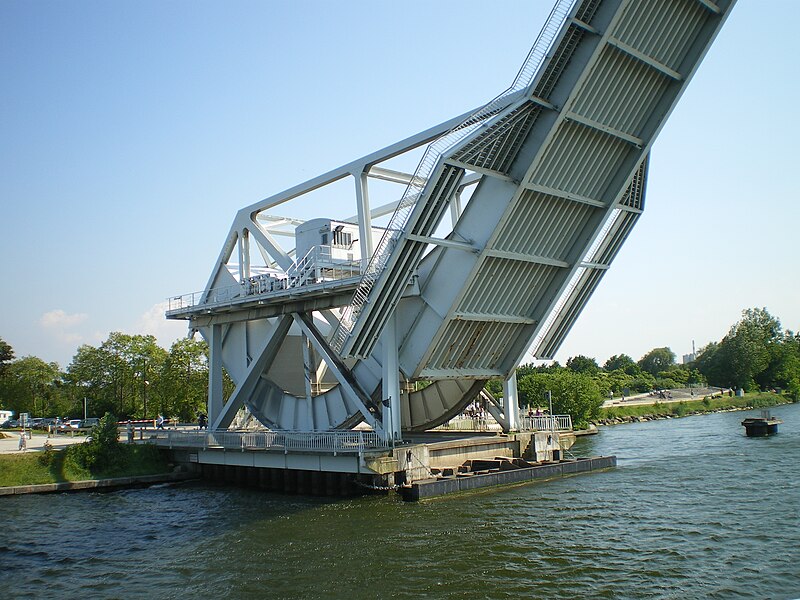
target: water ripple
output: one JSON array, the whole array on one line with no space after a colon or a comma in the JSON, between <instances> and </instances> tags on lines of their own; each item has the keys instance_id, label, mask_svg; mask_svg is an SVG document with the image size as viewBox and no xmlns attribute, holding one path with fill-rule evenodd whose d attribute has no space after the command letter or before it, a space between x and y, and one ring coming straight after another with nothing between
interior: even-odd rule
<instances>
[{"instance_id":1,"label":"water ripple","mask_svg":"<svg viewBox=\"0 0 800 600\"><path fill-rule=\"evenodd\" d=\"M800 533L797 526L797 508L800 504L800 407L780 407L785 423L779 435L762 441L746 438L740 430L741 412L605 428L601 435L579 440L575 454L617 454L620 466L614 470L408 505L392 498L368 498L337 501L275 495L253 491L192 484L108 493L18 497L2 500L9 528L0 545L0 585L9 590L22 572L27 584L13 597L104 598L182 598L194 596L229 598L397 598L494 599L505 598L779 598L800 597Z\"/></svg>"}]
</instances>

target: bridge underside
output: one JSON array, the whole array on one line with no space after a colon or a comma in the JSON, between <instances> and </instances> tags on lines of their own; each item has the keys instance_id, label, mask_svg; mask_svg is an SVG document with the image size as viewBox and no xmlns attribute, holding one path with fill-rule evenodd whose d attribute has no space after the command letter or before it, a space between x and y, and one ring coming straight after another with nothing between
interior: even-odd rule
<instances>
[{"instance_id":1,"label":"bridge underside","mask_svg":"<svg viewBox=\"0 0 800 600\"><path fill-rule=\"evenodd\" d=\"M560 0L511 88L474 113L461 116L239 211L204 292L193 299L177 298L167 317L185 319L210 342L210 413L214 427L229 427L243 405L267 428L310 431L347 429L362 421L386 439L399 439L401 430L424 430L441 424L478 399L508 429L517 426L514 371L527 353L544 360L554 356L644 210L648 157L653 142L733 6L733 0ZM323 235L321 245L300 256L275 241L290 223L305 232L301 221L266 214L278 206L312 197L318 190L350 181L357 215L339 218ZM381 207L370 206L370 191L375 180L405 189ZM417 172L409 174L392 169L394 159L427 147ZM506 380L505 404L480 392L489 377ZM328 240L351 240L346 261L332 259L338 247ZM223 402L223 367L236 386L231 398Z\"/></svg>"}]
</instances>

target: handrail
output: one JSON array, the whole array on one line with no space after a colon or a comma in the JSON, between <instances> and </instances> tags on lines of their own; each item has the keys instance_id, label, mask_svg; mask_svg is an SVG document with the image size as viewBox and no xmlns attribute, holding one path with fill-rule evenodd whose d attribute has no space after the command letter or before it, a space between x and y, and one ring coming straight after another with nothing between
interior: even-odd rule
<instances>
[{"instance_id":1,"label":"handrail","mask_svg":"<svg viewBox=\"0 0 800 600\"><path fill-rule=\"evenodd\" d=\"M263 430L259 431L246 431L228 430L206 431L157 430L150 433L150 442L171 447L213 448L217 447L236 450L280 450L286 452L358 452L387 449L389 444L374 431L330 431L324 432L278 431Z\"/></svg>"},{"instance_id":2,"label":"handrail","mask_svg":"<svg viewBox=\"0 0 800 600\"><path fill-rule=\"evenodd\" d=\"M519 431L544 431L567 432L573 429L571 415L555 415L523 416L520 420ZM489 415L478 417L457 417L435 428L436 430L451 431L468 431L485 432L498 431L502 428L497 421Z\"/></svg>"},{"instance_id":3,"label":"handrail","mask_svg":"<svg viewBox=\"0 0 800 600\"><path fill-rule=\"evenodd\" d=\"M555 431L559 432L572 431L573 427L571 417L571 415L557 415L525 416L521 417L521 424L520 429L524 431Z\"/></svg>"},{"instance_id":4,"label":"handrail","mask_svg":"<svg viewBox=\"0 0 800 600\"><path fill-rule=\"evenodd\" d=\"M200 304L210 307L222 304L228 304L234 300L248 299L252 297L274 292L279 292L308 285L354 278L358 277L360 272L360 262L332 258L328 247L314 246L303 257L293 262L286 273L286 278L281 280L272 279L266 281L272 285L258 287L248 285L249 280L234 285L211 288L203 301L205 290L168 298L167 313L191 308ZM320 276L324 271L325 277Z\"/></svg>"},{"instance_id":5,"label":"handrail","mask_svg":"<svg viewBox=\"0 0 800 600\"><path fill-rule=\"evenodd\" d=\"M337 352L341 352L376 282L382 273L395 246L417 202L430 182L430 177L441 156L450 148L463 139L477 127L500 110L503 99L512 94L529 86L533 80L564 21L576 0L557 0L549 16L511 86L506 90L474 113L461 123L429 144L420 162L370 259L351 303L344 310L331 344Z\"/></svg>"}]
</instances>

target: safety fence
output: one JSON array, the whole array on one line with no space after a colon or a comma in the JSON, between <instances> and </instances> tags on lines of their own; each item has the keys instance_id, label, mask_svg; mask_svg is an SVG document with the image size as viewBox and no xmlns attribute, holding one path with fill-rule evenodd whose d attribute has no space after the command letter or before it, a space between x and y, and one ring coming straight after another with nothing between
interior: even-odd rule
<instances>
[{"instance_id":1,"label":"safety fence","mask_svg":"<svg viewBox=\"0 0 800 600\"><path fill-rule=\"evenodd\" d=\"M572 421L570 415L543 415L537 416L521 416L519 430L528 432L545 431L567 432L572 430ZM502 431L501 425L490 415L485 417L456 417L436 428L439 431L494 432Z\"/></svg>"},{"instance_id":2,"label":"safety fence","mask_svg":"<svg viewBox=\"0 0 800 600\"><path fill-rule=\"evenodd\" d=\"M148 439L160 446L198 448L223 448L227 450L275 450L287 452L359 452L386 449L389 445L377 433L369 431L340 431L318 432L276 431L234 431L230 430L204 431L168 430L149 431Z\"/></svg>"}]
</instances>

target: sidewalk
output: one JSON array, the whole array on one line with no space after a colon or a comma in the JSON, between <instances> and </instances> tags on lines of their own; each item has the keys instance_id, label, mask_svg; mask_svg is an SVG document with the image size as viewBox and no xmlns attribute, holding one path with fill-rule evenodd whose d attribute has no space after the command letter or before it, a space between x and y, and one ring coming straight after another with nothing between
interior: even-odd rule
<instances>
[{"instance_id":1,"label":"sidewalk","mask_svg":"<svg viewBox=\"0 0 800 600\"><path fill-rule=\"evenodd\" d=\"M27 452L35 451L42 451L45 442L49 441L56 450L77 443L82 443L86 440L86 436L80 436L58 435L48 438L46 432L34 432L31 439L28 439L26 435ZM18 450L19 444L19 431L9 430L2 430L3 435L8 437L0 438L0 454L17 453L26 452Z\"/></svg>"}]
</instances>

